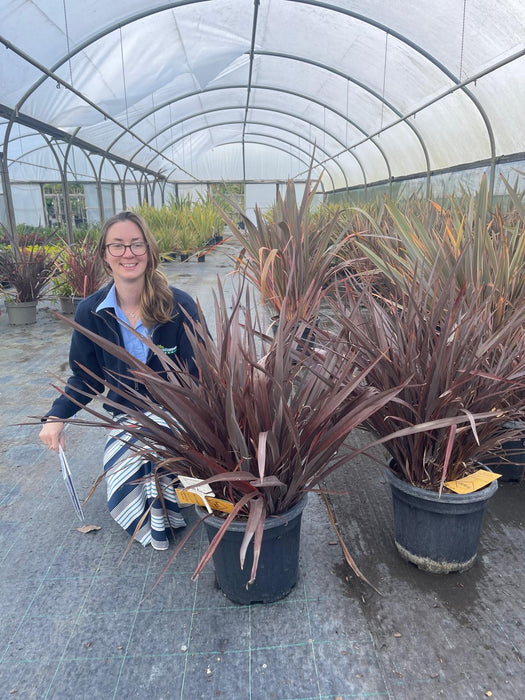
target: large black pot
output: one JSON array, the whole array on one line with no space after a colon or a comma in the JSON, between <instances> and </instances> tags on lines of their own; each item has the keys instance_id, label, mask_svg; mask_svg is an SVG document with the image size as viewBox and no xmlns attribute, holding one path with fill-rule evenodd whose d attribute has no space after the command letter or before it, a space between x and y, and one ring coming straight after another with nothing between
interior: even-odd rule
<instances>
[{"instance_id":1,"label":"large black pot","mask_svg":"<svg viewBox=\"0 0 525 700\"><path fill-rule=\"evenodd\" d=\"M391 488L393 503L394 538L396 546L402 558L413 563L421 569L434 573L463 572L472 566L477 554L483 519L488 499L495 493L498 487L496 479L484 488L469 494L441 494L414 486L398 478L387 468L386 473Z\"/></svg>"},{"instance_id":2,"label":"large black pot","mask_svg":"<svg viewBox=\"0 0 525 700\"><path fill-rule=\"evenodd\" d=\"M243 570L240 566L240 549L245 529L245 522L234 521L224 535L213 556L213 560L217 584L226 596L232 601L239 604L270 603L281 599L289 594L297 583L301 518L307 500L305 496L298 504L285 513L266 518L261 549L256 578L253 584L247 587L253 560L253 539L248 549ZM210 515L204 522L210 543L225 519ZM197 507L197 512L202 519L208 514L203 508Z\"/></svg>"}]
</instances>

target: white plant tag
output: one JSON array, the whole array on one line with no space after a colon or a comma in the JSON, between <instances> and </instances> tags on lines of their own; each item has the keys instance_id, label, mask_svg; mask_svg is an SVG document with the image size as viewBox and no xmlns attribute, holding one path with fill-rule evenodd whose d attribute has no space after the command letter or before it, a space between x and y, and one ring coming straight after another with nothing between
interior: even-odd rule
<instances>
[{"instance_id":1,"label":"white plant tag","mask_svg":"<svg viewBox=\"0 0 525 700\"><path fill-rule=\"evenodd\" d=\"M200 483L200 479L179 475L178 477L182 486L191 492L195 493L201 497L208 512L212 514L212 509L207 500L208 496L214 497L214 493L208 484L197 486L193 486Z\"/></svg>"}]
</instances>

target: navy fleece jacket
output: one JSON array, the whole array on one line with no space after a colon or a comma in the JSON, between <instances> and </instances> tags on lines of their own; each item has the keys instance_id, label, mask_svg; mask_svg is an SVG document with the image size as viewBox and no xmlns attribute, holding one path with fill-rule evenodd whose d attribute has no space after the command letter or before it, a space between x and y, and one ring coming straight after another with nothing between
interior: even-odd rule
<instances>
[{"instance_id":1,"label":"navy fleece jacket","mask_svg":"<svg viewBox=\"0 0 525 700\"><path fill-rule=\"evenodd\" d=\"M115 376L131 385L136 386L129 373L129 366L78 331L74 330L72 336L69 357L69 363L72 373L68 380L65 390L68 396L61 395L54 401L50 410L46 415L65 419L70 417L80 410L79 406L67 397L72 396L84 405L88 404L92 397L79 394L75 389L89 392L94 395L103 392L104 384L96 381L79 367L79 364L89 368L96 376L107 379L115 384ZM196 302L184 291L171 286L174 299L174 308L171 321L153 328L151 335L151 340L173 359L186 364L193 374L197 373L193 358L193 352L184 327L188 322L186 316L181 309L185 310L191 318L198 319L198 310ZM97 312L97 307L110 290L111 283L80 302L75 313L75 320L87 329L124 347L120 326L111 309L103 309ZM162 367L158 357L149 350L146 364L153 369L162 373ZM133 405L110 390L107 397L129 406ZM107 411L116 413L115 408L105 404ZM129 381L121 379L120 374L129 377Z\"/></svg>"}]
</instances>

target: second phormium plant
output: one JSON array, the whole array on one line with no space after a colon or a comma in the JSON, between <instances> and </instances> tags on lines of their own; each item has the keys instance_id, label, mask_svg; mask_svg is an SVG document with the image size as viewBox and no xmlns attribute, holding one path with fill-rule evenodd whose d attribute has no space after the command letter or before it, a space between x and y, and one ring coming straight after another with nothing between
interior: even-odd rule
<instances>
[{"instance_id":1,"label":"second phormium plant","mask_svg":"<svg viewBox=\"0 0 525 700\"><path fill-rule=\"evenodd\" d=\"M129 433L142 441L141 452L154 462L158 474L191 476L211 485L216 495L233 503L233 509L196 570L196 576L211 556L224 532L235 518L247 518L246 536L240 554L242 560L248 544L253 538L254 558L251 580L255 580L265 518L287 511L309 491L316 488L331 471L343 465L349 456L343 445L348 435L398 394L398 387L378 391L367 385L366 378L375 361L359 370L343 339L317 350L300 340L305 328L296 314L279 324L275 336L269 337L262 330L262 323L247 291L238 290L232 301L231 311L220 286L215 302L215 341L210 337L203 321L190 330L199 374L197 379L150 342L150 349L161 357L165 371L162 375L154 372L122 349L67 320L74 328L127 362L135 378L147 392L146 397L116 380L111 384L121 397L135 402L136 410L114 405L130 417ZM90 404L87 409L95 419L95 424L113 427L116 423Z\"/></svg>"},{"instance_id":2,"label":"second phormium plant","mask_svg":"<svg viewBox=\"0 0 525 700\"><path fill-rule=\"evenodd\" d=\"M8 287L4 293L7 299L21 303L37 301L44 296L52 274L54 262L52 255L48 253L44 246L32 244L26 247L11 246L10 248L0 252L0 278ZM12 293L9 288L13 289Z\"/></svg>"},{"instance_id":3,"label":"second phormium plant","mask_svg":"<svg viewBox=\"0 0 525 700\"><path fill-rule=\"evenodd\" d=\"M378 357L366 379L371 385L383 389L403 386L393 401L367 418L363 426L379 438L386 437L385 446L393 459L393 469L400 478L412 484L440 491L445 483L469 475L489 452L497 447L507 423L524 416L523 393L525 386L525 307L521 304L509 309L502 320L495 324L498 290L457 288L455 270L445 276L436 264L431 271L415 268L410 279L392 277L389 296L382 296L370 285L353 290L349 280L346 289L332 305L340 327L346 329L350 343L365 367Z\"/></svg>"}]
</instances>

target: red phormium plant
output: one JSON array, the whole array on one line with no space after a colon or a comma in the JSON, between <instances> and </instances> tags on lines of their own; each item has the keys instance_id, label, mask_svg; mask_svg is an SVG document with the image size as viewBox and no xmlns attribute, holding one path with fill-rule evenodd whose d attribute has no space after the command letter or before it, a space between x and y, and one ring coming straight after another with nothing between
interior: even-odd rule
<instances>
[{"instance_id":1,"label":"red phormium plant","mask_svg":"<svg viewBox=\"0 0 525 700\"><path fill-rule=\"evenodd\" d=\"M290 318L285 309L274 338L262 333L262 324L248 294L238 291L231 312L220 287L215 304L215 341L210 338L202 322L191 331L196 362L200 370L197 380L151 344L151 348L163 361L166 374L160 375L135 359L124 350L68 321L74 328L128 363L135 378L148 392L146 397L114 380L105 384L136 404L136 410L123 409L133 422L128 431L142 442L143 452L166 474L191 476L212 485L216 495L235 504L229 520L244 514L248 519L248 539L254 536L255 549L253 579L256 571L263 525L267 516L284 512L300 500L306 492L316 487L333 470L345 463L349 456L343 445L348 435L392 399L399 391L398 387L379 391L367 385L366 380L375 360L359 370L345 340L341 339L318 351L300 339L306 327L296 315ZM114 425L107 415L88 405L98 424ZM198 572L211 555L213 546L201 562Z\"/></svg>"},{"instance_id":2,"label":"red phormium plant","mask_svg":"<svg viewBox=\"0 0 525 700\"><path fill-rule=\"evenodd\" d=\"M349 265L340 253L348 237L345 228L338 225L339 211L333 212L327 209L314 216L311 211L318 184L313 182L308 177L302 198L298 202L293 181L288 181L284 198L279 192L276 203L270 213L265 216L260 209L255 208L255 221L251 221L239 207L238 213L244 225L243 231L225 215L226 220L232 232L243 248L237 262L239 270L260 290L263 302L268 304L275 316L281 316L284 303L291 318L299 309L303 319L310 322L316 318L327 288L336 281L338 273Z\"/></svg>"},{"instance_id":3,"label":"red phormium plant","mask_svg":"<svg viewBox=\"0 0 525 700\"><path fill-rule=\"evenodd\" d=\"M72 296L83 297L88 296L100 288L107 278L102 262L96 254L96 243L87 237L81 241L72 244L64 243L64 247L58 256L55 267L55 274Z\"/></svg>"},{"instance_id":4,"label":"red phormium plant","mask_svg":"<svg viewBox=\"0 0 525 700\"><path fill-rule=\"evenodd\" d=\"M524 416L523 391L525 384L525 307L521 305L509 310L504 320L494 323L495 305L493 295L488 290L458 289L454 273L444 277L436 266L431 273L415 269L412 282L392 279L390 297L381 297L370 286L359 290L348 288L333 305L341 328L346 329L350 343L366 367L371 360L379 358L368 374L367 383L381 390L404 385L394 400L369 416L364 426L378 437L386 439L385 446L393 458L397 475L413 484L434 489L442 488L444 481L457 479L471 473L474 462L481 460L500 440L505 424Z\"/></svg>"},{"instance_id":5,"label":"red phormium plant","mask_svg":"<svg viewBox=\"0 0 525 700\"><path fill-rule=\"evenodd\" d=\"M15 302L24 302L37 301L45 295L47 285L52 275L54 263L53 257L49 254L43 246L35 245L21 247L12 247L0 251L0 279L7 288L5 292L8 297L12 297ZM14 293L10 292L9 287L14 288Z\"/></svg>"}]
</instances>

